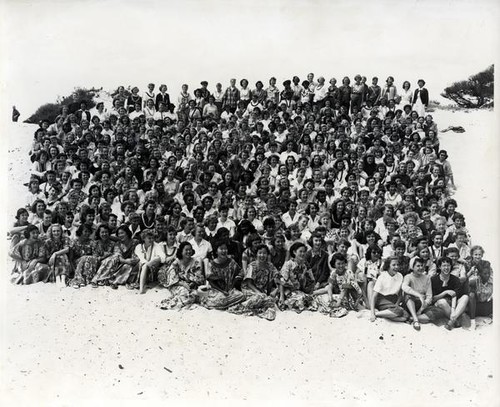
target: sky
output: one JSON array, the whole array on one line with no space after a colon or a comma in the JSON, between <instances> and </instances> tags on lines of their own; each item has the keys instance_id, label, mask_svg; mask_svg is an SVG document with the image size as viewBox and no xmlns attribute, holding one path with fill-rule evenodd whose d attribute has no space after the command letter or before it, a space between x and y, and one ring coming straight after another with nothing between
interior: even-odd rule
<instances>
[{"instance_id":1,"label":"sky","mask_svg":"<svg viewBox=\"0 0 500 407\"><path fill-rule=\"evenodd\" d=\"M35 1L13 0L0 0L2 8L1 19L0 75L2 118L9 119L12 105L17 105L23 121L42 104L55 101L58 96L67 95L76 87L103 87L108 91L122 85L134 85L144 91L148 82L167 84L171 96L177 97L182 83L190 84L190 89L198 88L200 80L207 80L211 90L218 81L225 87L231 78L247 78L252 85L259 79L266 84L271 76L276 76L279 84L296 74L303 80L310 71L327 79L360 74L368 77L377 76L383 81L392 74L398 87L405 80L409 80L415 89L417 79L425 78L432 99L444 101L439 95L443 88L454 81L463 79L487 67L496 60L500 48L498 27L500 3L494 0L377 1L232 0L136 1Z\"/></svg>"}]
</instances>

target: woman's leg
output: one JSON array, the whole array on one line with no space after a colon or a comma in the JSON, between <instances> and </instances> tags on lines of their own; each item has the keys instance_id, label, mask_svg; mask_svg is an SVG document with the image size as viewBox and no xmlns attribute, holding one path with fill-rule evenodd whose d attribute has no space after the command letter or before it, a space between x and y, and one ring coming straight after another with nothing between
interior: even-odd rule
<instances>
[{"instance_id":1,"label":"woman's leg","mask_svg":"<svg viewBox=\"0 0 500 407\"><path fill-rule=\"evenodd\" d=\"M149 267L145 264L143 265L142 266L140 272L140 282L139 280L140 286L140 294L144 294L146 292L145 287L147 276L149 269Z\"/></svg>"},{"instance_id":2,"label":"woman's leg","mask_svg":"<svg viewBox=\"0 0 500 407\"><path fill-rule=\"evenodd\" d=\"M465 295L462 295L457 301L457 305L454 312L452 313L450 317L450 321L455 322L465 311L469 302L469 296Z\"/></svg>"},{"instance_id":3,"label":"woman's leg","mask_svg":"<svg viewBox=\"0 0 500 407\"><path fill-rule=\"evenodd\" d=\"M415 303L413 299L412 298L408 298L406 302L406 305L409 311L412 318L413 322L418 322L419 320L418 316L417 316Z\"/></svg>"},{"instance_id":4,"label":"woman's leg","mask_svg":"<svg viewBox=\"0 0 500 407\"><path fill-rule=\"evenodd\" d=\"M368 308L370 303L371 303L371 299L373 295L374 280L368 280L366 285L367 297L366 307Z\"/></svg>"},{"instance_id":5,"label":"woman's leg","mask_svg":"<svg viewBox=\"0 0 500 407\"><path fill-rule=\"evenodd\" d=\"M471 290L469 294L469 315L471 319L471 328L473 331L476 327L476 323L475 319L476 315L476 296L475 292Z\"/></svg>"},{"instance_id":6,"label":"woman's leg","mask_svg":"<svg viewBox=\"0 0 500 407\"><path fill-rule=\"evenodd\" d=\"M448 318L449 319L451 315L452 311L450 305L446 299L443 298L437 301L436 300L435 306L441 309L444 313L447 319Z\"/></svg>"}]
</instances>

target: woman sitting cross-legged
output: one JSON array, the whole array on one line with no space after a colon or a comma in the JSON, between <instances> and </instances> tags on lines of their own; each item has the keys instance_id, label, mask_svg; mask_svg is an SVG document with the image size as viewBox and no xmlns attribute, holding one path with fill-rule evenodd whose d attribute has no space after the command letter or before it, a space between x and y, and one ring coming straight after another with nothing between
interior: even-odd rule
<instances>
[{"instance_id":1,"label":"woman sitting cross-legged","mask_svg":"<svg viewBox=\"0 0 500 407\"><path fill-rule=\"evenodd\" d=\"M459 325L458 319L462 316L467 309L469 299L467 285L462 283L459 278L451 273L453 264L453 260L448 257L442 257L437 260L438 273L431 278L434 305L443 310L445 315L449 320L445 326L446 329L451 330Z\"/></svg>"},{"instance_id":2,"label":"woman sitting cross-legged","mask_svg":"<svg viewBox=\"0 0 500 407\"><path fill-rule=\"evenodd\" d=\"M165 309L178 309L189 306L196 302L198 294L197 290L207 290L205 276L203 272L203 264L201 259L194 257L194 250L189 242L182 242L179 246L176 252L176 258L168 267L164 268L162 273L158 277L160 284L166 288L167 298L161 301L160 308Z\"/></svg>"},{"instance_id":3,"label":"woman sitting cross-legged","mask_svg":"<svg viewBox=\"0 0 500 407\"><path fill-rule=\"evenodd\" d=\"M117 289L118 285L122 285L133 279L137 272L139 259L135 255L134 249L137 244L136 240L132 239L132 233L127 226L122 225L118 228L116 233L118 240L115 246L113 255L103 259L97 272L91 283L97 283L102 285L109 284L112 289Z\"/></svg>"},{"instance_id":4,"label":"woman sitting cross-legged","mask_svg":"<svg viewBox=\"0 0 500 407\"><path fill-rule=\"evenodd\" d=\"M229 240L219 240L212 243L213 251L215 258L208 263L206 275L210 288L201 287L198 291L200 296L200 304L209 309L227 310L231 307L244 301L246 296L240 291L243 278L243 273L241 267L228 254Z\"/></svg>"},{"instance_id":5,"label":"woman sitting cross-legged","mask_svg":"<svg viewBox=\"0 0 500 407\"><path fill-rule=\"evenodd\" d=\"M384 264L384 270L378 277L373 287L372 295L370 299L371 321L375 321L377 317L391 320L397 322L405 322L408 318L408 314L399 304L402 298L402 289L403 277L399 271L400 265L400 261L398 257L389 257Z\"/></svg>"},{"instance_id":6,"label":"woman sitting cross-legged","mask_svg":"<svg viewBox=\"0 0 500 407\"><path fill-rule=\"evenodd\" d=\"M139 260L139 282L140 294L144 294L146 292L145 288L148 276L154 274L158 269L161 263L165 261L165 252L160 244L154 241L154 231L150 229L146 229L142 231L141 236L143 243L139 244L135 247L135 255Z\"/></svg>"},{"instance_id":7,"label":"woman sitting cross-legged","mask_svg":"<svg viewBox=\"0 0 500 407\"><path fill-rule=\"evenodd\" d=\"M307 266L305 260L306 248L305 244L299 241L292 244L289 250L290 254L290 260L286 261L281 270L279 282L279 306L285 309L292 309L298 312L309 309L313 301L312 293L315 284L313 272Z\"/></svg>"},{"instance_id":8,"label":"woman sitting cross-legged","mask_svg":"<svg viewBox=\"0 0 500 407\"><path fill-rule=\"evenodd\" d=\"M276 315L276 296L278 291L277 284L279 280L279 274L276 268L269 259L270 253L269 247L264 244L259 244L256 248L256 259L249 264L244 275L244 279L242 285L242 290L246 297L245 301L230 308L229 312L246 315L255 315L268 320L274 320Z\"/></svg>"},{"instance_id":9,"label":"woman sitting cross-legged","mask_svg":"<svg viewBox=\"0 0 500 407\"><path fill-rule=\"evenodd\" d=\"M405 294L404 298L406 306L412 318L414 330L420 331L420 323L428 323L438 319L441 313L437 307L431 305L433 301L431 280L429 276L423 273L424 260L419 257L413 257L410 262L410 267L411 273L406 275L403 280L402 289Z\"/></svg>"}]
</instances>

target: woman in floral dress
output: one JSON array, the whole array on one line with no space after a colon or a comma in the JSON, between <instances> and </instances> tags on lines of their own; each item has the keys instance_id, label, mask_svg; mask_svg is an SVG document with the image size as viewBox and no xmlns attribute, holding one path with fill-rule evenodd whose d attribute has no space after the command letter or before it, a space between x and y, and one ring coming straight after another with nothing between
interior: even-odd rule
<instances>
[{"instance_id":1,"label":"woman in floral dress","mask_svg":"<svg viewBox=\"0 0 500 407\"><path fill-rule=\"evenodd\" d=\"M115 246L113 255L106 258L102 261L97 273L91 282L103 285L108 283L112 289L117 289L119 285L126 284L132 275L136 275L137 273L139 259L135 255L134 251L137 241L132 238L132 232L125 226L120 226L117 230L118 241Z\"/></svg>"},{"instance_id":2,"label":"woman in floral dress","mask_svg":"<svg viewBox=\"0 0 500 407\"><path fill-rule=\"evenodd\" d=\"M276 316L276 296L278 291L277 284L279 277L278 271L269 259L270 251L266 244L261 244L256 247L256 259L249 264L244 275L242 290L246 298L245 301L230 308L227 310L233 313L248 315L255 315L268 320L274 320Z\"/></svg>"},{"instance_id":3,"label":"woman in floral dress","mask_svg":"<svg viewBox=\"0 0 500 407\"><path fill-rule=\"evenodd\" d=\"M203 262L198 258L193 257L194 251L190 243L186 242L182 242L177 250L176 259L166 268L164 273L159 274L159 282L166 288L167 298L163 300L159 306L163 309L179 309L183 307L188 307L196 301L197 295L196 290L205 284L205 277L203 271Z\"/></svg>"},{"instance_id":4,"label":"woman in floral dress","mask_svg":"<svg viewBox=\"0 0 500 407\"><path fill-rule=\"evenodd\" d=\"M299 313L312 306L312 298L311 294L315 284L314 277L312 270L308 269L305 259L306 249L306 245L301 242L295 242L290 248L290 260L286 261L281 270L279 281L279 287L280 295L278 304L283 309L292 309Z\"/></svg>"},{"instance_id":5,"label":"woman in floral dress","mask_svg":"<svg viewBox=\"0 0 500 407\"><path fill-rule=\"evenodd\" d=\"M66 286L66 279L71 270L71 266L68 255L70 248L70 238L65 234L63 234L62 225L58 224L54 224L49 227L45 244L46 248L50 273L46 280L54 277L57 284L62 286Z\"/></svg>"},{"instance_id":6,"label":"woman in floral dress","mask_svg":"<svg viewBox=\"0 0 500 407\"><path fill-rule=\"evenodd\" d=\"M96 255L97 251L97 240L91 239L93 229L88 225L83 224L77 229L76 233L77 239L75 239L71 248L71 255L75 269L74 277L69 284L76 289L87 285L94 277L99 265L99 257ZM100 233L100 229L95 233Z\"/></svg>"},{"instance_id":7,"label":"woman in floral dress","mask_svg":"<svg viewBox=\"0 0 500 407\"><path fill-rule=\"evenodd\" d=\"M24 232L24 238L13 248L9 254L15 261L15 265L13 271L12 281L17 284L29 284L36 283L45 279L49 269L46 263L47 257L46 249L43 241L39 239L39 229L33 225L29 225Z\"/></svg>"},{"instance_id":8,"label":"woman in floral dress","mask_svg":"<svg viewBox=\"0 0 500 407\"><path fill-rule=\"evenodd\" d=\"M242 270L235 260L228 256L228 250L229 242L226 240L220 240L213 243L213 252L216 257L208 263L208 267L206 271L206 277L210 285L210 289L199 289L201 305L210 309L227 310L232 306L240 303L245 300L245 295L239 290L243 277Z\"/></svg>"}]
</instances>

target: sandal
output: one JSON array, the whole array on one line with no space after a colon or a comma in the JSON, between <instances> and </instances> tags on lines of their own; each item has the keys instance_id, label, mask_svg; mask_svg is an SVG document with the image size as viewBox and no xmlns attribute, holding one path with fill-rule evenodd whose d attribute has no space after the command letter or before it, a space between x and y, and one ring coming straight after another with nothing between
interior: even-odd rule
<instances>
[{"instance_id":1,"label":"sandal","mask_svg":"<svg viewBox=\"0 0 500 407\"><path fill-rule=\"evenodd\" d=\"M98 284L94 282L91 282L92 289L93 288L98 288Z\"/></svg>"},{"instance_id":2,"label":"sandal","mask_svg":"<svg viewBox=\"0 0 500 407\"><path fill-rule=\"evenodd\" d=\"M114 290L118 289L118 285L113 283L111 283L110 286L110 288Z\"/></svg>"},{"instance_id":3,"label":"sandal","mask_svg":"<svg viewBox=\"0 0 500 407\"><path fill-rule=\"evenodd\" d=\"M413 327L416 331L420 331L421 327L419 322L418 321L414 321L413 323Z\"/></svg>"}]
</instances>

